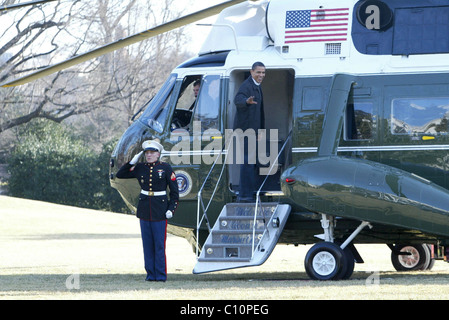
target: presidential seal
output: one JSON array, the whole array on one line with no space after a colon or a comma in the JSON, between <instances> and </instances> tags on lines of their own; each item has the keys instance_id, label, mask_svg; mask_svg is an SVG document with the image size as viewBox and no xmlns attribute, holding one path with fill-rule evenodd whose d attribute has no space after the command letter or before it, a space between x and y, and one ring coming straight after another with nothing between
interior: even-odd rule
<instances>
[{"instance_id":1,"label":"presidential seal","mask_svg":"<svg viewBox=\"0 0 449 320\"><path fill-rule=\"evenodd\" d=\"M189 194L192 188L192 179L190 175L187 172L179 170L180 171L175 171L179 192L179 196L180 198L184 197Z\"/></svg>"}]
</instances>

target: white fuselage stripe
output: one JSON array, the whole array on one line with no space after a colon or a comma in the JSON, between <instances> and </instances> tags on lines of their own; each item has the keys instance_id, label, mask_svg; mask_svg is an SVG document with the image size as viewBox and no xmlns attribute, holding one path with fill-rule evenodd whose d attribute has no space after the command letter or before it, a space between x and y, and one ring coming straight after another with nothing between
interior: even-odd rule
<instances>
[{"instance_id":1,"label":"white fuselage stripe","mask_svg":"<svg viewBox=\"0 0 449 320\"><path fill-rule=\"evenodd\" d=\"M442 150L449 150L449 145L396 145L392 146L365 146L343 147L338 147L337 152L348 152L361 151L366 152L371 151L419 151ZM319 147L306 147L304 148L293 148L292 151L294 153L304 153L317 152Z\"/></svg>"},{"instance_id":2,"label":"white fuselage stripe","mask_svg":"<svg viewBox=\"0 0 449 320\"><path fill-rule=\"evenodd\" d=\"M338 147L338 152L352 152L359 151L364 152L387 151L421 151L444 150L449 150L449 145L394 145L392 146L365 146L343 147ZM161 156L181 156L183 155L196 156L209 155L207 156L215 155L219 155L221 151L213 150L192 150L188 151L164 151ZM318 151L318 147L296 147L291 149L293 153L315 153ZM227 155L227 150L223 150L223 155Z\"/></svg>"}]
</instances>

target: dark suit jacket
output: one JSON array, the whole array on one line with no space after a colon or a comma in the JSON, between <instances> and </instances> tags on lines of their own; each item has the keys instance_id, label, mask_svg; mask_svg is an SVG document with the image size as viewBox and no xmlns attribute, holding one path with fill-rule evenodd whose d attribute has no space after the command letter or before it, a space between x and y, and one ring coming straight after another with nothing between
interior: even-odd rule
<instances>
[{"instance_id":1,"label":"dark suit jacket","mask_svg":"<svg viewBox=\"0 0 449 320\"><path fill-rule=\"evenodd\" d=\"M240 128L244 131L250 128L254 129L257 135L257 130L265 127L264 111L263 100L263 95L260 87L255 84L251 76L243 82L238 91L234 99L234 102L237 108L237 113L235 118L234 129ZM246 101L250 96L254 96L254 100L258 103L253 105L248 105Z\"/></svg>"}]
</instances>

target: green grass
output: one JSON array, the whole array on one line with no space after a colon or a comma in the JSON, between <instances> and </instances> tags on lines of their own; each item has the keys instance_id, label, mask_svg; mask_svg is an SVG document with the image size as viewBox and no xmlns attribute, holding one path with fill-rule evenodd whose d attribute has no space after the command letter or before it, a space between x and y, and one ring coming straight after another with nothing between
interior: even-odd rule
<instances>
[{"instance_id":1,"label":"green grass","mask_svg":"<svg viewBox=\"0 0 449 320\"><path fill-rule=\"evenodd\" d=\"M156 299L179 300L226 299L241 300L280 299L284 300L303 299L449 299L449 265L442 261L437 261L432 271L408 273L397 273L390 263L390 250L384 245L356 245L366 264L356 264L354 275L349 281L323 282L310 280L305 273L303 260L309 246L277 246L268 261L260 267L245 268L200 275L192 275L196 257L185 239L169 235L167 241L168 282L163 283L144 282L143 258L138 219L133 216L89 210L15 198L0 196L0 299ZM377 285L367 285L367 279L374 271L379 280ZM79 288L70 287L79 283Z\"/></svg>"}]
</instances>

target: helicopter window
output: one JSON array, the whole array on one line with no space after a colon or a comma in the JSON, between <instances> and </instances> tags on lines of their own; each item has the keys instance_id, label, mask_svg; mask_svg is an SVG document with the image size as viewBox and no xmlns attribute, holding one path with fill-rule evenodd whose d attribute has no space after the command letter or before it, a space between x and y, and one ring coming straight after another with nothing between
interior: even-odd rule
<instances>
[{"instance_id":1,"label":"helicopter window","mask_svg":"<svg viewBox=\"0 0 449 320\"><path fill-rule=\"evenodd\" d=\"M203 132L208 129L219 129L219 121L220 99L220 75L210 75L205 77L204 77L198 97L198 101L194 113L194 121L201 121L201 131Z\"/></svg>"},{"instance_id":2,"label":"helicopter window","mask_svg":"<svg viewBox=\"0 0 449 320\"><path fill-rule=\"evenodd\" d=\"M426 98L408 98L392 99L391 126L391 130L393 134L413 134L420 133L427 134L448 133L449 108L449 97L430 97Z\"/></svg>"},{"instance_id":3,"label":"helicopter window","mask_svg":"<svg viewBox=\"0 0 449 320\"><path fill-rule=\"evenodd\" d=\"M195 76L189 76L184 78L181 88L181 93L180 93L172 119L171 130L174 130L180 128L187 129L191 121L192 114L200 88L201 82L201 78L200 74Z\"/></svg>"},{"instance_id":4,"label":"helicopter window","mask_svg":"<svg viewBox=\"0 0 449 320\"><path fill-rule=\"evenodd\" d=\"M373 126L373 104L370 102L354 102L347 105L345 125L346 140L368 140L372 138Z\"/></svg>"},{"instance_id":5,"label":"helicopter window","mask_svg":"<svg viewBox=\"0 0 449 320\"><path fill-rule=\"evenodd\" d=\"M140 119L144 124L152 128L161 133L163 132L163 128L168 112L168 108L167 107L171 97L171 95L177 76L176 74L172 74L164 84L155 97L148 103L142 116Z\"/></svg>"}]
</instances>

